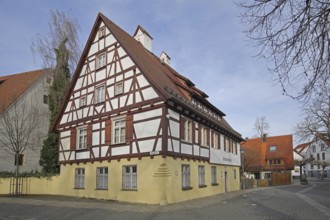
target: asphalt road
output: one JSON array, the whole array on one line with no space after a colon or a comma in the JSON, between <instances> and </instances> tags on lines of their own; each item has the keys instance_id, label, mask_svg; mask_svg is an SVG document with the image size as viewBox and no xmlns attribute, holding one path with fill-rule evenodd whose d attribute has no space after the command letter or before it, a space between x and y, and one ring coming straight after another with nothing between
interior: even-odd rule
<instances>
[{"instance_id":1,"label":"asphalt road","mask_svg":"<svg viewBox=\"0 0 330 220\"><path fill-rule=\"evenodd\" d=\"M111 201L105 201L58 196L27 196L19 198L5 197L0 197L0 220L19 219L68 219L72 220L77 219L81 220L90 219L118 219L122 220L129 219L178 219L182 220L203 219L242 219L246 220L283 219L288 219L292 220L305 219L321 220L330 219L330 182L324 181L315 181L308 184L310 185L301 185L295 184L286 186L262 188L246 191L245 195L241 192L229 193L191 201L165 206L123 203Z\"/></svg>"}]
</instances>

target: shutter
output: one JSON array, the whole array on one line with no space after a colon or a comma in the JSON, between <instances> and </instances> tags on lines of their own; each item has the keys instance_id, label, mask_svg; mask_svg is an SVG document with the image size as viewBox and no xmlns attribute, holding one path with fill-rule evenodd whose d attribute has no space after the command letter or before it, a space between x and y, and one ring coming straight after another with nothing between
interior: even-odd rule
<instances>
[{"instance_id":1,"label":"shutter","mask_svg":"<svg viewBox=\"0 0 330 220\"><path fill-rule=\"evenodd\" d=\"M91 149L92 147L92 124L90 124L88 125L86 131L87 129L87 149Z\"/></svg>"},{"instance_id":2,"label":"shutter","mask_svg":"<svg viewBox=\"0 0 330 220\"><path fill-rule=\"evenodd\" d=\"M180 120L180 137L183 141L185 138L185 133L184 135L185 132L185 128L184 130L185 124L185 120L186 122L185 117L184 119L181 115Z\"/></svg>"},{"instance_id":3,"label":"shutter","mask_svg":"<svg viewBox=\"0 0 330 220\"><path fill-rule=\"evenodd\" d=\"M105 124L105 144L110 145L111 143L111 123L112 123L110 119L106 121Z\"/></svg>"},{"instance_id":4,"label":"shutter","mask_svg":"<svg viewBox=\"0 0 330 220\"><path fill-rule=\"evenodd\" d=\"M76 142L77 144L76 139L76 128L71 128L70 137L70 150L72 151L76 149Z\"/></svg>"},{"instance_id":5,"label":"shutter","mask_svg":"<svg viewBox=\"0 0 330 220\"><path fill-rule=\"evenodd\" d=\"M133 116L132 114L128 114L126 118L126 123L125 127L126 135L125 133L126 137L126 143L129 143L133 141Z\"/></svg>"}]
</instances>

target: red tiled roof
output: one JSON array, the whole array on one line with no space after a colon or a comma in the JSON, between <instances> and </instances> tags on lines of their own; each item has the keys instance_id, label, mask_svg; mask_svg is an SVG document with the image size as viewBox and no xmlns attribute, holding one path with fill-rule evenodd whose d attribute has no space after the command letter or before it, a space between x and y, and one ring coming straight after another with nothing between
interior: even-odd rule
<instances>
[{"instance_id":1,"label":"red tiled roof","mask_svg":"<svg viewBox=\"0 0 330 220\"><path fill-rule=\"evenodd\" d=\"M225 114L214 106L205 98L209 97L203 92L195 87L195 86L190 80L176 72L173 68L164 63L156 56L145 48L141 43L137 41L130 35L115 24L102 14L100 12L97 17L86 45L75 73L71 82L70 90L67 92L71 93L75 83L79 76L84 61L87 57L90 45L91 45L98 28L100 22L104 22L106 26L111 32L115 38L126 52L145 75L146 77L156 89L157 93L166 99L175 98L174 94L183 99L189 101L193 99L197 100L221 116L225 116ZM230 127L228 123L223 119L221 122L221 126L225 128L236 137L241 138L240 134ZM70 98L67 95L65 103ZM141 26L140 28L144 30Z\"/></svg>"},{"instance_id":2,"label":"red tiled roof","mask_svg":"<svg viewBox=\"0 0 330 220\"><path fill-rule=\"evenodd\" d=\"M301 155L301 152L305 150L310 144L310 142L306 143L305 143L297 145L294 149L294 151L300 155Z\"/></svg>"},{"instance_id":3,"label":"red tiled roof","mask_svg":"<svg viewBox=\"0 0 330 220\"><path fill-rule=\"evenodd\" d=\"M36 70L27 72L4 76L0 76L0 113L1 113L6 109L16 100L27 91L29 87L35 83L44 73L44 70Z\"/></svg>"},{"instance_id":4,"label":"red tiled roof","mask_svg":"<svg viewBox=\"0 0 330 220\"><path fill-rule=\"evenodd\" d=\"M242 147L247 151L251 151L256 152L258 159L252 166L262 166L266 169L267 160L272 159L283 159L286 169L293 169L294 164L293 157L293 142L292 135L284 135L280 136L271 136L266 138L265 141L261 138L250 139L242 143ZM276 151L269 151L270 146L276 146Z\"/></svg>"}]
</instances>

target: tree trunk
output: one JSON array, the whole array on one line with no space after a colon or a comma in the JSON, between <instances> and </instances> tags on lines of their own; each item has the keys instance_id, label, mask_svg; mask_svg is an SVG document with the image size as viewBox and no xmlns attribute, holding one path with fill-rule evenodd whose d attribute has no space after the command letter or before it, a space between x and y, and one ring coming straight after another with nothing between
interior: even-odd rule
<instances>
[{"instance_id":1,"label":"tree trunk","mask_svg":"<svg viewBox=\"0 0 330 220\"><path fill-rule=\"evenodd\" d=\"M18 187L19 189L18 185L19 187L18 179L19 181L19 153L16 152L15 156L16 158L16 166L15 181L15 196L18 196L19 194Z\"/></svg>"}]
</instances>

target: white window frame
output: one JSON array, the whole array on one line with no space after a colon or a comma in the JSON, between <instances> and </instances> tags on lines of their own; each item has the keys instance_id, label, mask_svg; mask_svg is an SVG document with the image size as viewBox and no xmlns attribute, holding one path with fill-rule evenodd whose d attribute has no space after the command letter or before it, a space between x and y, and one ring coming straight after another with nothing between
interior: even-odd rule
<instances>
[{"instance_id":1,"label":"white window frame","mask_svg":"<svg viewBox=\"0 0 330 220\"><path fill-rule=\"evenodd\" d=\"M76 168L75 171L75 188L78 189L84 189L85 187L85 169L83 168Z\"/></svg>"},{"instance_id":2,"label":"white window frame","mask_svg":"<svg viewBox=\"0 0 330 220\"><path fill-rule=\"evenodd\" d=\"M96 62L95 67L97 69L101 68L105 66L106 66L106 54L105 52L100 54L96 57L96 61L94 62Z\"/></svg>"},{"instance_id":3,"label":"white window frame","mask_svg":"<svg viewBox=\"0 0 330 220\"><path fill-rule=\"evenodd\" d=\"M203 165L199 165L198 168L198 179L199 187L203 187L206 186L205 183L205 166Z\"/></svg>"},{"instance_id":4,"label":"white window frame","mask_svg":"<svg viewBox=\"0 0 330 220\"><path fill-rule=\"evenodd\" d=\"M201 145L204 146L208 146L207 142L208 136L208 131L206 127L202 127L201 130Z\"/></svg>"},{"instance_id":5,"label":"white window frame","mask_svg":"<svg viewBox=\"0 0 330 220\"><path fill-rule=\"evenodd\" d=\"M118 144L125 143L126 139L126 119L125 117L122 117L118 118L112 119L112 138L112 144Z\"/></svg>"},{"instance_id":6,"label":"white window frame","mask_svg":"<svg viewBox=\"0 0 330 220\"><path fill-rule=\"evenodd\" d=\"M122 189L125 190L137 190L137 165L129 165L127 166L123 166L122 175Z\"/></svg>"},{"instance_id":7,"label":"white window frame","mask_svg":"<svg viewBox=\"0 0 330 220\"><path fill-rule=\"evenodd\" d=\"M123 82L119 82L115 84L115 95L119 95L124 93L124 83Z\"/></svg>"},{"instance_id":8,"label":"white window frame","mask_svg":"<svg viewBox=\"0 0 330 220\"><path fill-rule=\"evenodd\" d=\"M192 120L186 119L184 123L185 123L184 126L184 140L188 142L192 142L193 141L192 139L193 135L192 131L193 133L193 128L192 124L193 126Z\"/></svg>"},{"instance_id":9,"label":"white window frame","mask_svg":"<svg viewBox=\"0 0 330 220\"><path fill-rule=\"evenodd\" d=\"M87 149L87 127L85 126L83 127L78 127L77 130L77 149L80 150Z\"/></svg>"},{"instance_id":10,"label":"white window frame","mask_svg":"<svg viewBox=\"0 0 330 220\"><path fill-rule=\"evenodd\" d=\"M181 168L182 174L182 189L191 189L190 180L190 165L184 164L183 163Z\"/></svg>"},{"instance_id":11,"label":"white window frame","mask_svg":"<svg viewBox=\"0 0 330 220\"><path fill-rule=\"evenodd\" d=\"M95 91L95 104L101 103L105 101L105 88L104 84L103 84L96 86Z\"/></svg>"},{"instance_id":12,"label":"white window frame","mask_svg":"<svg viewBox=\"0 0 330 220\"><path fill-rule=\"evenodd\" d=\"M108 167L97 167L96 172L96 189L108 189Z\"/></svg>"}]
</instances>

